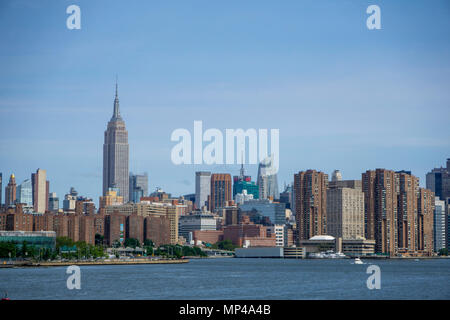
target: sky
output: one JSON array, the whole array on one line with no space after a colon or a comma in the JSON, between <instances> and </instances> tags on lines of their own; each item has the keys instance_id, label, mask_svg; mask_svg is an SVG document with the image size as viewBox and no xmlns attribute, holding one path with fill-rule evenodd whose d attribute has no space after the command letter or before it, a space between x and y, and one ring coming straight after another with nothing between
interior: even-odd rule
<instances>
[{"instance_id":1,"label":"sky","mask_svg":"<svg viewBox=\"0 0 450 320\"><path fill-rule=\"evenodd\" d=\"M112 116L116 74L118 77L120 110L128 131L130 150L130 172L149 174L149 191L159 187L175 196L195 192L195 171L202 170L239 174L239 165L173 165L170 153L175 144L169 137L175 129L184 128L192 132L194 120L202 120L204 129L280 129L280 166L278 177L280 187L292 182L294 173L308 169L316 169L331 174L334 169L340 169L344 179L360 179L363 171L378 168L413 171L424 186L426 173L435 167L443 166L450 155L450 3L446 1L219 1L194 0L186 1L63 1L49 0L35 1L0 1L0 167L5 187L10 174L14 173L19 184L39 168L46 169L51 190L62 199L72 186L82 195L93 198L97 203L102 191L102 146L107 123ZM369 30L366 26L367 6L377 4L381 10L381 30ZM74 3L81 8L81 30L68 30L66 8ZM245 165L246 170L256 181L257 165Z\"/></svg>"}]
</instances>

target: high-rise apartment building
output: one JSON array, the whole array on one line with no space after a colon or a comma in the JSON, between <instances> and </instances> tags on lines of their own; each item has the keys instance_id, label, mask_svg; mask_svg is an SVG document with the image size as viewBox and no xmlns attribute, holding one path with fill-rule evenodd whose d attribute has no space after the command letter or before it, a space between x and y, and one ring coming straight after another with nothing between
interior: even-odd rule
<instances>
[{"instance_id":1,"label":"high-rise apartment building","mask_svg":"<svg viewBox=\"0 0 450 320\"><path fill-rule=\"evenodd\" d=\"M264 159L259 163L258 172L257 183L259 190L259 199L264 199L271 198L274 200L279 198L279 194L277 174L277 169L274 164L274 158L273 153L272 155Z\"/></svg>"},{"instance_id":2,"label":"high-rise apartment building","mask_svg":"<svg viewBox=\"0 0 450 320\"><path fill-rule=\"evenodd\" d=\"M34 211L38 213L43 213L47 210L48 202L48 187L46 177L46 171L42 169L37 169L36 173L33 173L31 178L32 182L32 187L33 201Z\"/></svg>"},{"instance_id":3,"label":"high-rise apartment building","mask_svg":"<svg viewBox=\"0 0 450 320\"><path fill-rule=\"evenodd\" d=\"M418 212L417 251L421 251L427 255L431 255L434 249L433 228L433 223L435 194L429 189L419 188L418 199Z\"/></svg>"},{"instance_id":4,"label":"high-rise apartment building","mask_svg":"<svg viewBox=\"0 0 450 320\"><path fill-rule=\"evenodd\" d=\"M397 209L396 176L394 171L382 169L377 169L373 171L369 170L362 174L362 186L365 198L364 200L365 208L365 239L376 240L376 252L381 253L396 253L398 241L397 229Z\"/></svg>"},{"instance_id":5,"label":"high-rise apartment building","mask_svg":"<svg viewBox=\"0 0 450 320\"><path fill-rule=\"evenodd\" d=\"M209 204L209 208L211 212L217 209L222 208L226 206L228 202L232 200L231 175L229 174L211 174L211 183Z\"/></svg>"},{"instance_id":6,"label":"high-rise apartment building","mask_svg":"<svg viewBox=\"0 0 450 320\"><path fill-rule=\"evenodd\" d=\"M196 172L195 189L195 205L197 209L202 209L203 206L207 206L208 197L210 196L211 188L211 173L209 172Z\"/></svg>"},{"instance_id":7,"label":"high-rise apartment building","mask_svg":"<svg viewBox=\"0 0 450 320\"><path fill-rule=\"evenodd\" d=\"M419 187L419 179L407 171L396 171L381 169L369 170L362 174L362 185L365 198L365 228L366 238L376 241L375 252L391 255L403 254L410 255L430 255L433 249L433 221L434 199L433 192Z\"/></svg>"},{"instance_id":8,"label":"high-rise apartment building","mask_svg":"<svg viewBox=\"0 0 450 320\"><path fill-rule=\"evenodd\" d=\"M364 238L364 195L361 188L354 188L344 187L338 184L334 184L327 189L327 234L336 238L349 239L357 239ZM345 181L339 180L340 183Z\"/></svg>"},{"instance_id":9,"label":"high-rise apartment building","mask_svg":"<svg viewBox=\"0 0 450 320\"><path fill-rule=\"evenodd\" d=\"M327 191L328 175L322 172L319 172L315 170L306 170L294 175L295 212L296 213L297 229L297 241L307 240L316 235L325 235L327 231Z\"/></svg>"},{"instance_id":10,"label":"high-rise apartment building","mask_svg":"<svg viewBox=\"0 0 450 320\"><path fill-rule=\"evenodd\" d=\"M148 174L146 173L142 175L138 174L134 175L130 172L129 181L129 201L136 203L139 203L141 198L144 197L148 196Z\"/></svg>"},{"instance_id":11,"label":"high-rise apartment building","mask_svg":"<svg viewBox=\"0 0 450 320\"><path fill-rule=\"evenodd\" d=\"M6 186L5 191L5 206L7 207L14 206L16 202L16 194L17 188L14 174L11 174L8 185Z\"/></svg>"},{"instance_id":12,"label":"high-rise apartment building","mask_svg":"<svg viewBox=\"0 0 450 320\"><path fill-rule=\"evenodd\" d=\"M128 133L126 129L125 124L120 114L117 82L115 95L113 115L109 122L104 135L103 156L103 195L106 195L109 188L116 187L119 189L119 196L123 197L125 202L129 202L129 156Z\"/></svg>"},{"instance_id":13,"label":"high-rise apartment building","mask_svg":"<svg viewBox=\"0 0 450 320\"><path fill-rule=\"evenodd\" d=\"M27 206L31 207L34 205L33 204L32 183L30 179L25 179L17 188L17 198L16 202L19 203L25 204Z\"/></svg>"},{"instance_id":14,"label":"high-rise apartment building","mask_svg":"<svg viewBox=\"0 0 450 320\"><path fill-rule=\"evenodd\" d=\"M417 210L417 195L419 188L419 179L408 172L401 171L396 173L396 182L397 202L397 212L398 234L398 248L404 251L415 249L417 240L417 217L418 219Z\"/></svg>"}]
</instances>

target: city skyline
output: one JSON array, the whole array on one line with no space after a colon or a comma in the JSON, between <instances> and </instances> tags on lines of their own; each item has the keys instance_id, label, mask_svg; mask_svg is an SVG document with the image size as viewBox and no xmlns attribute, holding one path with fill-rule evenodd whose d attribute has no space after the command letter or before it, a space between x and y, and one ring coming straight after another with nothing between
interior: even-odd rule
<instances>
[{"instance_id":1,"label":"city skyline","mask_svg":"<svg viewBox=\"0 0 450 320\"><path fill-rule=\"evenodd\" d=\"M0 32L8 45L2 53L0 83L0 154L0 170L3 174L3 187L13 172L18 186L38 168L46 170L51 192L56 192L61 201L72 186L97 203L102 191L102 132L110 116L115 73L120 75L122 114L129 132L130 171L137 173L149 172L150 191L160 187L176 196L195 192L195 171L239 173L240 166L175 166L170 161L170 133L177 128L191 128L194 120L202 120L206 128L280 128L280 160L279 185L293 182L293 174L301 170L314 169L329 174L339 168L345 179L361 179L361 173L369 169L409 170L420 179L420 185L425 187L425 174L435 167L443 166L450 150L450 135L446 121L449 115L449 44L443 40L449 37L448 19L444 18L449 8L446 2L438 2L430 8L416 2L380 3L382 11L382 30L370 31L365 27L367 1L331 5L333 10L324 10L320 4L298 4L290 1L280 7L260 1L256 12L252 3L224 7L219 4L205 5L201 13L182 3L176 5L139 3L134 5L115 3L105 5L80 1L83 19L82 30L70 32L65 26L65 4L6 2L2 4L5 19L0 19ZM257 165L246 165L245 169L256 181ZM119 24L113 18L119 11L122 15ZM34 25L36 15L43 18ZM414 19L427 22L413 24Z\"/></svg>"}]
</instances>

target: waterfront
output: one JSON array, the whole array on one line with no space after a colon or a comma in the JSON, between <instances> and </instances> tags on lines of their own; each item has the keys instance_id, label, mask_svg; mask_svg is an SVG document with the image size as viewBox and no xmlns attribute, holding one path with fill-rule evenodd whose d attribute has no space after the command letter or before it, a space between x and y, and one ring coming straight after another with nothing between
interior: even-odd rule
<instances>
[{"instance_id":1,"label":"waterfront","mask_svg":"<svg viewBox=\"0 0 450 320\"><path fill-rule=\"evenodd\" d=\"M7 291L10 298L14 300L19 299L450 299L450 259L396 260L367 260L365 265L354 265L349 259L337 260L239 259L194 259L185 264L161 265L129 265L81 266L81 290L69 290L66 286L67 276L66 267L18 268L0 269L0 292ZM365 282L369 276L365 271L370 264L377 264L381 270L381 290L368 290Z\"/></svg>"}]
</instances>

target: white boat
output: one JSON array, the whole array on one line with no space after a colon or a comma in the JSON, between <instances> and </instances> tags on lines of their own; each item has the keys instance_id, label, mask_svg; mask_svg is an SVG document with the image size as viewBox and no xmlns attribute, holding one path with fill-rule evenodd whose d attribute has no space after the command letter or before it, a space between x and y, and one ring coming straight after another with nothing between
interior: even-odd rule
<instances>
[{"instance_id":1,"label":"white boat","mask_svg":"<svg viewBox=\"0 0 450 320\"><path fill-rule=\"evenodd\" d=\"M355 257L354 264L363 264L362 260L361 259L357 257L356 259Z\"/></svg>"}]
</instances>

